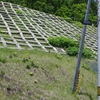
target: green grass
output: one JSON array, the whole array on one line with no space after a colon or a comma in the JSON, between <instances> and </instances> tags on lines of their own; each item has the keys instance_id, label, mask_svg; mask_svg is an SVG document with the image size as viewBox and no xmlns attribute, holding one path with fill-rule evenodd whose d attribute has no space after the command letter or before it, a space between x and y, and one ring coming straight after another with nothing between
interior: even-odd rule
<instances>
[{"instance_id":1,"label":"green grass","mask_svg":"<svg viewBox=\"0 0 100 100\"><path fill-rule=\"evenodd\" d=\"M81 75L84 75L80 89L75 98L73 95L72 90L72 85L75 71L75 67L77 58L75 57L71 57L66 55L62 55L54 53L49 53L38 50L15 50L7 49L2 48L1 50L0 48L0 59L5 59L5 62L2 62L2 60L0 60L0 72L4 72L3 77L0 76L0 100L22 100L22 98L26 100L72 100L96 100L97 98L97 74L90 69L88 67L96 60L82 59L81 69L80 70ZM31 66L29 67L31 68L26 68L27 65ZM8 88L9 86L11 90L7 90Z\"/></svg>"}]
</instances>

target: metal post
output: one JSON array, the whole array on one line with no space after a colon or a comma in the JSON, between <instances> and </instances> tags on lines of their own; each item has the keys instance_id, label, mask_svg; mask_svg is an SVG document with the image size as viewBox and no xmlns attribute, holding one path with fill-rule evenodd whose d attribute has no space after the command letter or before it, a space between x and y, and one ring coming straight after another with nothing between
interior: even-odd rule
<instances>
[{"instance_id":1,"label":"metal post","mask_svg":"<svg viewBox=\"0 0 100 100\"><path fill-rule=\"evenodd\" d=\"M78 55L78 58L76 66L76 70L75 74L74 79L72 90L73 91L77 90L76 89L77 82L79 69L80 69L80 65L82 53L82 51L83 49L85 36L86 30L87 23L86 25L85 22L88 22L89 11L91 3L91 0L88 0L88 2L86 12L84 21L84 26L82 31L82 35L81 39L80 44Z\"/></svg>"},{"instance_id":2,"label":"metal post","mask_svg":"<svg viewBox=\"0 0 100 100\"><path fill-rule=\"evenodd\" d=\"M100 100L100 0L98 0L98 100Z\"/></svg>"}]
</instances>

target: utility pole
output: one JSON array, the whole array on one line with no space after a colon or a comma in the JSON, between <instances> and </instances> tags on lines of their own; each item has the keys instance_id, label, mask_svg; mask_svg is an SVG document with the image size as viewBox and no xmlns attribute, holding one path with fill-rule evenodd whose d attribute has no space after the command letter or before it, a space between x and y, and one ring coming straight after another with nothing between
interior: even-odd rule
<instances>
[{"instance_id":1,"label":"utility pole","mask_svg":"<svg viewBox=\"0 0 100 100\"><path fill-rule=\"evenodd\" d=\"M98 0L98 100L100 100L100 0Z\"/></svg>"},{"instance_id":2,"label":"utility pole","mask_svg":"<svg viewBox=\"0 0 100 100\"><path fill-rule=\"evenodd\" d=\"M85 36L86 30L86 26L90 24L89 20L88 22L89 11L91 3L91 0L88 0L88 2L85 16L84 23L83 21L84 26L82 31L82 35L81 39L80 44L78 55L78 58L76 66L76 70L75 74L74 79L72 90L73 91L77 90L76 89L76 87L78 79L78 75L80 67L80 65L82 54L84 43ZM99 0L99 1L100 1L100 0Z\"/></svg>"}]
</instances>

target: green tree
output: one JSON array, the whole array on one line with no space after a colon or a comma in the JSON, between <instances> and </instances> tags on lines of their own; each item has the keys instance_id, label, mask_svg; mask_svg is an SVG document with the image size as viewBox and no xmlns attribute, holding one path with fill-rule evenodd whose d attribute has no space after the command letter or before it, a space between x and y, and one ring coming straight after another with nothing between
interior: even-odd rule
<instances>
[{"instance_id":1,"label":"green tree","mask_svg":"<svg viewBox=\"0 0 100 100\"><path fill-rule=\"evenodd\" d=\"M77 21L83 21L84 19L85 14L86 10L86 4L84 3L80 3L82 4L73 4L71 8L71 13L70 11L71 15L69 16L74 16L74 20Z\"/></svg>"},{"instance_id":2,"label":"green tree","mask_svg":"<svg viewBox=\"0 0 100 100\"><path fill-rule=\"evenodd\" d=\"M58 9L55 14L58 16L64 17L68 16L70 12L69 13L69 8L67 6L63 5L64 6L60 6L62 7Z\"/></svg>"},{"instance_id":3,"label":"green tree","mask_svg":"<svg viewBox=\"0 0 100 100\"><path fill-rule=\"evenodd\" d=\"M62 3L70 8L70 6L72 6L74 1L76 0L64 0L64 3Z\"/></svg>"},{"instance_id":4,"label":"green tree","mask_svg":"<svg viewBox=\"0 0 100 100\"><path fill-rule=\"evenodd\" d=\"M83 3L87 3L88 0L74 0L74 2L72 3L76 4Z\"/></svg>"},{"instance_id":5,"label":"green tree","mask_svg":"<svg viewBox=\"0 0 100 100\"><path fill-rule=\"evenodd\" d=\"M47 5L45 2L37 1L36 1L33 6L35 7L33 8L40 11L44 11L46 9Z\"/></svg>"},{"instance_id":6,"label":"green tree","mask_svg":"<svg viewBox=\"0 0 100 100\"><path fill-rule=\"evenodd\" d=\"M46 6L44 10L44 12L53 14L54 12L54 6L50 5L52 4L50 3L47 5Z\"/></svg>"}]
</instances>

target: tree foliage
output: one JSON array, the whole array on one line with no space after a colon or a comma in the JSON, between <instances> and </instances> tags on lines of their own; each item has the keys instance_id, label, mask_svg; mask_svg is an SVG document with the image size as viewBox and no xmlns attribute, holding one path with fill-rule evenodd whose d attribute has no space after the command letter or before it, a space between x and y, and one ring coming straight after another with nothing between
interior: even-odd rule
<instances>
[{"instance_id":1,"label":"tree foliage","mask_svg":"<svg viewBox=\"0 0 100 100\"><path fill-rule=\"evenodd\" d=\"M80 3L82 4L73 4L71 7L71 13L72 11L71 16L74 16L74 20L76 21L80 21L84 20L84 16L86 11L86 4L84 3Z\"/></svg>"},{"instance_id":2,"label":"tree foliage","mask_svg":"<svg viewBox=\"0 0 100 100\"><path fill-rule=\"evenodd\" d=\"M61 8L57 9L58 10L54 13L58 16L65 17L69 15L69 8L67 6L63 5L62 4Z\"/></svg>"}]
</instances>

